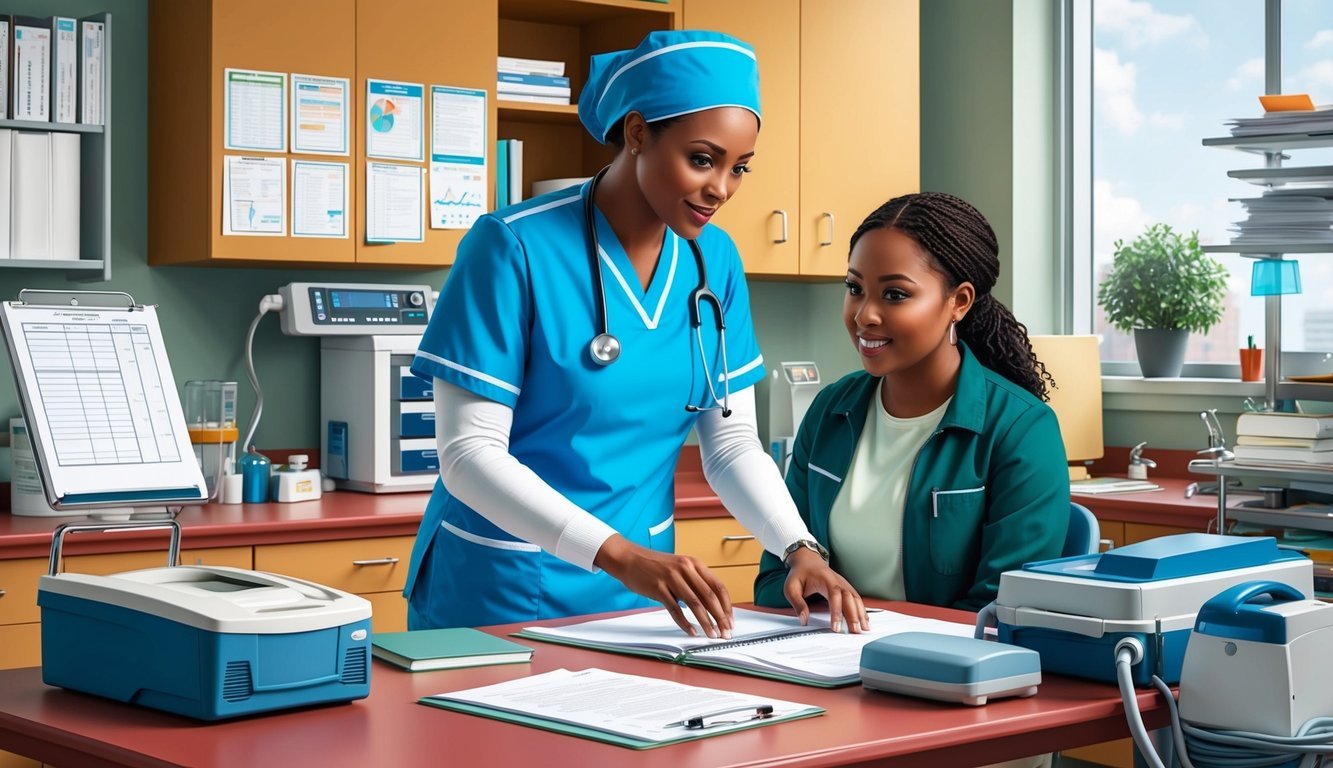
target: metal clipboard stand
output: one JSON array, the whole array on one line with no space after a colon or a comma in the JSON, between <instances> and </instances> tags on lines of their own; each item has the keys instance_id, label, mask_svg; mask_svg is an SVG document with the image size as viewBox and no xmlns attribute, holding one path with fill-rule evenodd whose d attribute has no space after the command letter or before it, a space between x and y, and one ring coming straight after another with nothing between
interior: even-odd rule
<instances>
[{"instance_id":1,"label":"metal clipboard stand","mask_svg":"<svg viewBox=\"0 0 1333 768\"><path fill-rule=\"evenodd\" d=\"M114 521L130 521L119 525L86 524L68 523L58 527L54 538L51 565L51 575L55 575L61 538L64 530L88 530L117 527L142 528L144 524L131 521L134 517L145 522L156 520L165 521L159 528L169 524L177 527L172 536L172 562L174 566L179 547L179 528L174 519L184 505L192 503L207 503L211 498L194 501L173 501L168 504L157 501L121 501L90 505L82 512L87 518ZM90 291L35 289L21 289L15 306L56 308L123 309L127 312L144 309L146 305L137 303L131 293L120 291ZM39 466L39 474L44 484L48 482L48 475L40 470L45 459L35 443L32 456ZM19 396L20 408L26 424L32 425L33 421L25 397ZM15 364L14 375L21 395L23 390L20 372ZM29 436L35 441L34 433L30 425ZM171 511L171 505L176 506L175 512Z\"/></svg>"}]
</instances>

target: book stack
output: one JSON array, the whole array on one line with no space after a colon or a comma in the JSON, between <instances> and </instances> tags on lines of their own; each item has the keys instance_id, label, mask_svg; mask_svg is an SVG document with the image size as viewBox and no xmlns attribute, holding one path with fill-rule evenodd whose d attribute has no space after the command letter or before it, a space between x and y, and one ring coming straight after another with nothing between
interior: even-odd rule
<instances>
[{"instance_id":1,"label":"book stack","mask_svg":"<svg viewBox=\"0 0 1333 768\"><path fill-rule=\"evenodd\" d=\"M372 641L372 655L409 671L419 671L530 662L534 649L470 628L445 628L375 634Z\"/></svg>"},{"instance_id":2,"label":"book stack","mask_svg":"<svg viewBox=\"0 0 1333 768\"><path fill-rule=\"evenodd\" d=\"M1333 469L1333 414L1247 413L1240 414L1237 423L1237 445L1234 451L1237 462L1250 464L1273 464L1287 466L1325 465Z\"/></svg>"},{"instance_id":3,"label":"book stack","mask_svg":"<svg viewBox=\"0 0 1333 768\"><path fill-rule=\"evenodd\" d=\"M500 56L497 60L497 97L502 100L564 105L571 104L570 79L564 75L565 62Z\"/></svg>"},{"instance_id":4,"label":"book stack","mask_svg":"<svg viewBox=\"0 0 1333 768\"><path fill-rule=\"evenodd\" d=\"M516 139L502 139L497 142L496 196L496 208L502 208L520 202L524 199L523 190L523 141Z\"/></svg>"}]
</instances>

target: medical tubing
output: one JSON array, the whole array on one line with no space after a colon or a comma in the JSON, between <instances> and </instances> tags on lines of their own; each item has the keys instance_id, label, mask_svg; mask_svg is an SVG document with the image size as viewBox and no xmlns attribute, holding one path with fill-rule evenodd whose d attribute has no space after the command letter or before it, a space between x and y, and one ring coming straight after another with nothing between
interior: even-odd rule
<instances>
[{"instance_id":1,"label":"medical tubing","mask_svg":"<svg viewBox=\"0 0 1333 768\"><path fill-rule=\"evenodd\" d=\"M1118 681L1126 716L1126 720L1135 744L1143 758L1151 768L1166 768L1152 743L1147 730L1143 723L1132 678L1131 666L1143 659L1144 649L1141 641L1133 637L1125 637L1115 645L1115 658L1116 676Z\"/></svg>"},{"instance_id":2,"label":"medical tubing","mask_svg":"<svg viewBox=\"0 0 1333 768\"><path fill-rule=\"evenodd\" d=\"M248 377L256 394L256 402L245 437L241 444L242 452L248 451L262 415L264 397L256 372L253 359L253 339L258 326L264 315L271 311L282 311L284 304L281 294L269 294L260 300L258 313L252 321L247 332L245 346L245 360Z\"/></svg>"},{"instance_id":3,"label":"medical tubing","mask_svg":"<svg viewBox=\"0 0 1333 768\"><path fill-rule=\"evenodd\" d=\"M974 639L986 639L986 629L989 627L997 627L998 623L997 608L997 601L993 601L978 611L975 622L974 629Z\"/></svg>"}]
</instances>

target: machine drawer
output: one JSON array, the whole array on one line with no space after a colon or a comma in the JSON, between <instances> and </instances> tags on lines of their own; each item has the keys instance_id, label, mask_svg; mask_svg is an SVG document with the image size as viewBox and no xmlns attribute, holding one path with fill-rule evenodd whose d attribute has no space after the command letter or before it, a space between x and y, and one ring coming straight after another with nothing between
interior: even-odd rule
<instances>
[{"instance_id":1,"label":"machine drawer","mask_svg":"<svg viewBox=\"0 0 1333 768\"><path fill-rule=\"evenodd\" d=\"M410 366L402 366L397 369L398 374L396 394L398 400L422 400L429 401L433 399L433 382L416 376L410 372Z\"/></svg>"},{"instance_id":2,"label":"machine drawer","mask_svg":"<svg viewBox=\"0 0 1333 768\"><path fill-rule=\"evenodd\" d=\"M758 564L763 549L756 539L732 517L676 520L676 553L696 556L709 567Z\"/></svg>"},{"instance_id":3,"label":"machine drawer","mask_svg":"<svg viewBox=\"0 0 1333 768\"><path fill-rule=\"evenodd\" d=\"M414 536L380 538L310 543L255 546L254 569L300 578L356 594L401 591L404 585Z\"/></svg>"}]
</instances>

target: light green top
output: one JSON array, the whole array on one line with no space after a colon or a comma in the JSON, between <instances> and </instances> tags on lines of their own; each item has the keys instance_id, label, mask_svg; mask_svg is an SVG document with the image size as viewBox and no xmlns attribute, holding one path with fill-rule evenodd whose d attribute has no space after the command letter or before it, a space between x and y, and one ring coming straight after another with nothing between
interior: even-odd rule
<instances>
[{"instance_id":1,"label":"light green top","mask_svg":"<svg viewBox=\"0 0 1333 768\"><path fill-rule=\"evenodd\" d=\"M906 600L903 574L903 518L905 501L913 463L921 448L937 428L952 398L925 415L911 418L897 418L888 413L883 405L881 382L867 411L864 428L846 477L831 509L830 526L831 551L835 553L837 569L863 596L894 600Z\"/></svg>"}]
</instances>

